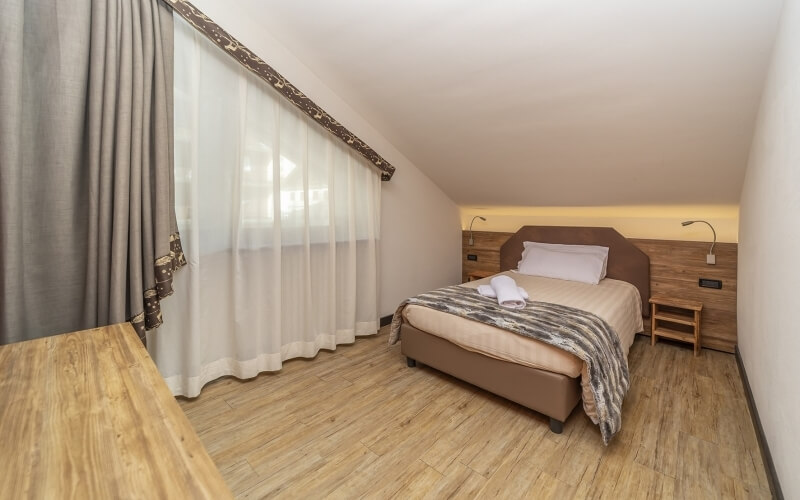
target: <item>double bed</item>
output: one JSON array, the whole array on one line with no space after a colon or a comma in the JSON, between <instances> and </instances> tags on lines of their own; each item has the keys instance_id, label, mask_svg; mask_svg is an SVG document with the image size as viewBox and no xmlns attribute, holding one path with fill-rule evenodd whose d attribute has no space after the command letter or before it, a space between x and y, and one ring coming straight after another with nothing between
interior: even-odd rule
<instances>
[{"instance_id":1,"label":"double bed","mask_svg":"<svg viewBox=\"0 0 800 500\"><path fill-rule=\"evenodd\" d=\"M564 422L583 397L586 412L593 417L594 405L587 383L586 363L574 355L555 346L492 326L420 305L410 303L400 308L395 319L399 324L402 351L412 368L418 362L444 372L536 411L549 417L552 432L562 432ZM531 301L559 304L591 313L605 321L616 334L625 358L636 334L642 330L642 316L648 313L649 287L649 257L612 228L585 228L542 226L524 226L500 248L500 272L512 277L530 296ZM516 273L525 241L575 245L594 245L608 247L607 274L597 285ZM461 285L466 288L475 288L490 281L491 277Z\"/></svg>"}]
</instances>

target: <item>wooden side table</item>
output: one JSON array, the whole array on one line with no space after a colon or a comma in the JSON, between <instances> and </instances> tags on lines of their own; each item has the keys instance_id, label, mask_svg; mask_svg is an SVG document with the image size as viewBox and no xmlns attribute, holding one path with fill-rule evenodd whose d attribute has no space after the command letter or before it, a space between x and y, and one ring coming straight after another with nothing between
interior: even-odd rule
<instances>
[{"instance_id":1,"label":"wooden side table","mask_svg":"<svg viewBox=\"0 0 800 500\"><path fill-rule=\"evenodd\" d=\"M651 345L654 345L658 337L662 337L694 344L694 356L699 355L701 346L701 314L703 306L702 302L662 296L655 296L650 298L651 310ZM674 325L684 325L683 329L678 328Z\"/></svg>"},{"instance_id":2,"label":"wooden side table","mask_svg":"<svg viewBox=\"0 0 800 500\"><path fill-rule=\"evenodd\" d=\"M467 281L472 281L480 279L487 277L492 276L498 273L499 271L476 270L471 272L467 273Z\"/></svg>"}]
</instances>

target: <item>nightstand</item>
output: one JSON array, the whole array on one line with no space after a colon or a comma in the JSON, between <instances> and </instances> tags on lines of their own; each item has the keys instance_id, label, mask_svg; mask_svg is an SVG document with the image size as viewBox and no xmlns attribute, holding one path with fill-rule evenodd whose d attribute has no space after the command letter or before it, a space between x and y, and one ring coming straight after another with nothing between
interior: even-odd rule
<instances>
[{"instance_id":1,"label":"nightstand","mask_svg":"<svg viewBox=\"0 0 800 500\"><path fill-rule=\"evenodd\" d=\"M467 273L467 281L472 281L480 279L491 276L498 273L495 271L478 270Z\"/></svg>"},{"instance_id":2,"label":"nightstand","mask_svg":"<svg viewBox=\"0 0 800 500\"><path fill-rule=\"evenodd\" d=\"M651 311L651 345L654 345L658 337L662 337L694 344L694 355L698 356L701 346L701 335L700 330L701 322L702 302L662 296L650 297Z\"/></svg>"}]
</instances>

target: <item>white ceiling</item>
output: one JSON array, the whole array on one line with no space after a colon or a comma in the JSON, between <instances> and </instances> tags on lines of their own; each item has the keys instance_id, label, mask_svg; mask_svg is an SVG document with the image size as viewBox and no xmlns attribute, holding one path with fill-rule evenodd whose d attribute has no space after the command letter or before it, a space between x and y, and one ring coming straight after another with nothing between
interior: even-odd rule
<instances>
[{"instance_id":1,"label":"white ceiling","mask_svg":"<svg viewBox=\"0 0 800 500\"><path fill-rule=\"evenodd\" d=\"M240 0L240 4L268 31L460 205L583 206L645 204L738 203L761 92L783 0L539 0L494 2L456 0L385 2L362 0L301 2Z\"/></svg>"}]
</instances>

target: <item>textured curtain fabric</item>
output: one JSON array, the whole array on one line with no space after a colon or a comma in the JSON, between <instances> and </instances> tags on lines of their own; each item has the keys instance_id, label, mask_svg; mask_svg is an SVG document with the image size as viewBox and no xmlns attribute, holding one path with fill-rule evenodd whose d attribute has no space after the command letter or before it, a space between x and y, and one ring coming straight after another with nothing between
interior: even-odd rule
<instances>
[{"instance_id":1,"label":"textured curtain fabric","mask_svg":"<svg viewBox=\"0 0 800 500\"><path fill-rule=\"evenodd\" d=\"M159 299L171 293L171 276L182 260L173 205L172 170L172 11L157 0L79 0L64 2L49 0L5 0L0 17L0 249L0 344L130 320L144 339L144 330L161 324Z\"/></svg>"},{"instance_id":2,"label":"textured curtain fabric","mask_svg":"<svg viewBox=\"0 0 800 500\"><path fill-rule=\"evenodd\" d=\"M205 383L227 374L248 379L263 371L280 369L283 359L313 356L321 349L334 349L337 344L353 342L356 335L374 334L378 327L377 298L377 245L380 216L380 172L285 101L277 93L177 17L175 21L175 158L176 206L188 264L175 279L176 296L163 304L170 321L148 336L148 349L174 394L197 396Z\"/></svg>"}]
</instances>

